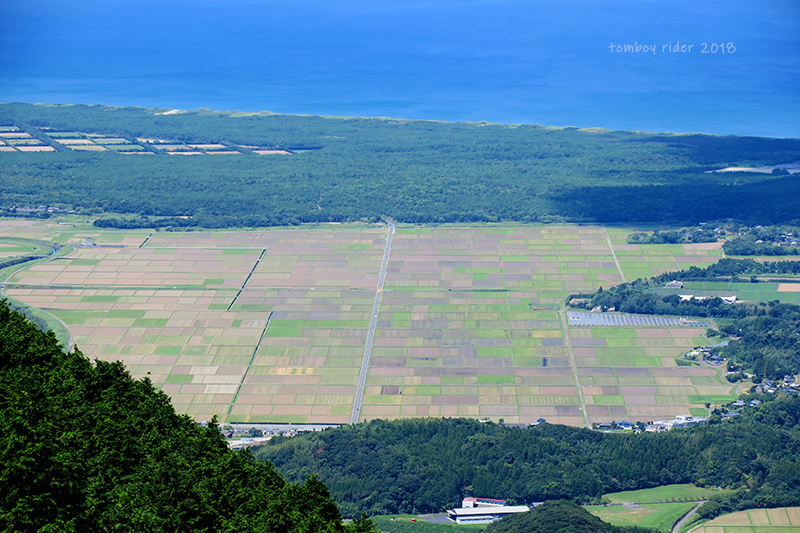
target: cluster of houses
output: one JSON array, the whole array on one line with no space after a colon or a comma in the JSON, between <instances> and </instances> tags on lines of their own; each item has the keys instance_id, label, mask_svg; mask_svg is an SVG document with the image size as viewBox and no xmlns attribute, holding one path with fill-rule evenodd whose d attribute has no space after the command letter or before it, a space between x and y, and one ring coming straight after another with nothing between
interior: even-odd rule
<instances>
[{"instance_id":1,"label":"cluster of houses","mask_svg":"<svg viewBox=\"0 0 800 533\"><path fill-rule=\"evenodd\" d=\"M689 415L677 415L674 420L662 421L654 421L647 424L645 428L645 432L659 432L668 431L672 429L677 429L702 425L707 424L708 418L696 417Z\"/></svg>"},{"instance_id":2,"label":"cluster of houses","mask_svg":"<svg viewBox=\"0 0 800 533\"><path fill-rule=\"evenodd\" d=\"M796 394L800 393L800 384L793 375L785 375L782 381L778 381L764 380L755 387L755 391L761 393L774 394L777 392L782 392L788 394Z\"/></svg>"},{"instance_id":3,"label":"cluster of houses","mask_svg":"<svg viewBox=\"0 0 800 533\"><path fill-rule=\"evenodd\" d=\"M307 430L318 430L319 428L315 426L311 427L299 426L296 428L289 427L275 428L250 426L246 424L236 424L235 426L227 425L220 429L224 436L229 447L234 450L238 450L261 445L272 439L276 435L292 437ZM199 424L206 426L206 421Z\"/></svg>"},{"instance_id":4,"label":"cluster of houses","mask_svg":"<svg viewBox=\"0 0 800 533\"><path fill-rule=\"evenodd\" d=\"M55 207L41 205L34 208L28 207L18 207L15 205L8 207L0 206L0 210L8 209L8 210L18 214L28 214L41 213L45 212L59 214L77 214L77 212L73 210L67 210Z\"/></svg>"},{"instance_id":5,"label":"cluster of houses","mask_svg":"<svg viewBox=\"0 0 800 533\"><path fill-rule=\"evenodd\" d=\"M706 424L708 420L706 418L696 417L689 415L677 415L674 420L654 421L643 424L645 432L659 432L682 428L697 426ZM601 422L594 425L597 430L608 432L615 430L631 431L641 426L625 420L608 422Z\"/></svg>"},{"instance_id":6,"label":"cluster of houses","mask_svg":"<svg viewBox=\"0 0 800 533\"><path fill-rule=\"evenodd\" d=\"M691 361L697 361L700 357L706 363L719 366L726 362L726 359L716 354L712 353L712 348L717 347L723 347L728 345L730 341L726 340L714 346L702 346L696 347L684 354L684 358Z\"/></svg>"},{"instance_id":7,"label":"cluster of houses","mask_svg":"<svg viewBox=\"0 0 800 533\"><path fill-rule=\"evenodd\" d=\"M743 400L737 400L730 405L735 408L742 408L746 406L752 407L756 407L762 403L759 399L754 399L747 402Z\"/></svg>"}]
</instances>

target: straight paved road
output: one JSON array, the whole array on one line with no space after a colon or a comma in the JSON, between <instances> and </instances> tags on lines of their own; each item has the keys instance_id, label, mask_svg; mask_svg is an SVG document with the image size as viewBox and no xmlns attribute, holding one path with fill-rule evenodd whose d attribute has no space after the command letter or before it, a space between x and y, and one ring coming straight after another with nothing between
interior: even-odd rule
<instances>
[{"instance_id":1,"label":"straight paved road","mask_svg":"<svg viewBox=\"0 0 800 533\"><path fill-rule=\"evenodd\" d=\"M379 277L367 339L359 377L359 379L350 422L354 424L358 422L360 415L360 410L363 399L364 388L367 375L369 362L377 321L385 278L391 247L395 224L390 222L388 232L381 269Z\"/></svg>"}]
</instances>

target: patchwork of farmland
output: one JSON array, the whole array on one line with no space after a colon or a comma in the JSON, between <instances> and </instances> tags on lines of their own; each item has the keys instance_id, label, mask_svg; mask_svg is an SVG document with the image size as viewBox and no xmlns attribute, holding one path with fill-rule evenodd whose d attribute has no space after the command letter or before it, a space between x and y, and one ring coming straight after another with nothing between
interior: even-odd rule
<instances>
[{"instance_id":1,"label":"patchwork of farmland","mask_svg":"<svg viewBox=\"0 0 800 533\"><path fill-rule=\"evenodd\" d=\"M103 134L73 131L56 131L49 128L36 128L28 126L30 132L48 139L53 146L44 143L27 132L14 125L0 125L0 152L57 152L56 147L74 151L113 152L124 154L148 154L163 153L173 155L218 155L222 154L235 155L246 154L269 155L277 154L284 155L291 155L290 151L277 149L266 149L262 147L212 143L187 144L177 141L158 139L111 137Z\"/></svg>"},{"instance_id":2,"label":"patchwork of farmland","mask_svg":"<svg viewBox=\"0 0 800 533\"><path fill-rule=\"evenodd\" d=\"M751 533L756 531L766 533L787 533L797 531L800 526L800 507L785 507L787 508L764 509L754 509L727 514L716 518L690 530L691 533Z\"/></svg>"},{"instance_id":3,"label":"patchwork of farmland","mask_svg":"<svg viewBox=\"0 0 800 533\"><path fill-rule=\"evenodd\" d=\"M354 413L360 419L418 416L466 416L525 423L544 417L549 421L577 425L614 419L647 420L666 418L728 398L733 387L721 381L717 368L675 366L675 356L702 342L704 328L674 323L591 327L571 324L560 307L567 294L615 284L623 280L717 260L719 249L694 246L648 246L645 252L625 244L626 230L594 226L534 227L398 228L388 251L385 226L228 232L153 233L112 231L40 221L0 221L0 234L75 243L73 254L22 268L7 279L5 293L29 305L45 309L66 322L78 347L89 357L123 361L134 376L147 376L171 397L178 410L206 420L215 414L227 422L346 423ZM368 335L376 296L381 300L373 336ZM384 253L389 258L382 290L378 286ZM360 404L357 390L362 382L364 389Z\"/></svg>"}]
</instances>

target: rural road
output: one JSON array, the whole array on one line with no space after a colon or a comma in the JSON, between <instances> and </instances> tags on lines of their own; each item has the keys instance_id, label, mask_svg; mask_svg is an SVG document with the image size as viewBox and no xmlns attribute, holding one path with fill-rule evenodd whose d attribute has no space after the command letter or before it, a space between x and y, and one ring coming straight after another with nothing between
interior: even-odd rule
<instances>
[{"instance_id":1,"label":"rural road","mask_svg":"<svg viewBox=\"0 0 800 533\"><path fill-rule=\"evenodd\" d=\"M695 513L707 500L702 500L680 519L674 524L672 529L672 533L678 533L683 526Z\"/></svg>"},{"instance_id":2,"label":"rural road","mask_svg":"<svg viewBox=\"0 0 800 533\"><path fill-rule=\"evenodd\" d=\"M379 278L366 342L365 349L360 372L359 379L350 422L354 424L358 422L360 415L360 409L363 399L364 388L367 375L369 362L377 321L387 268L393 235L395 228L395 224L389 221L389 226Z\"/></svg>"},{"instance_id":3,"label":"rural road","mask_svg":"<svg viewBox=\"0 0 800 533\"><path fill-rule=\"evenodd\" d=\"M613 258L622 281L624 282L626 281L625 276L617 257L612 243L609 235L605 226L601 226L610 250L611 254Z\"/></svg>"},{"instance_id":4,"label":"rural road","mask_svg":"<svg viewBox=\"0 0 800 533\"><path fill-rule=\"evenodd\" d=\"M580 404L580 408L585 427L590 428L592 427L590 423L587 410L584 396L578 373L572 345L567 326L568 320L563 310L559 311L559 320L564 337L565 345L567 347L569 356L571 369L575 382Z\"/></svg>"}]
</instances>

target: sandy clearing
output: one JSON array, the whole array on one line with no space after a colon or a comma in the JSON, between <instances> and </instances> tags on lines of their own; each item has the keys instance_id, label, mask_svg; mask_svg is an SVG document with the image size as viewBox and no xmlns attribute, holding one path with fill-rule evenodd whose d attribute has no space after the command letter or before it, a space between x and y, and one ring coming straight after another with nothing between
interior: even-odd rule
<instances>
[{"instance_id":1,"label":"sandy clearing","mask_svg":"<svg viewBox=\"0 0 800 533\"><path fill-rule=\"evenodd\" d=\"M40 145L38 146L18 146L17 149L23 152L56 152L55 148L48 146Z\"/></svg>"},{"instance_id":2,"label":"sandy clearing","mask_svg":"<svg viewBox=\"0 0 800 533\"><path fill-rule=\"evenodd\" d=\"M778 285L778 292L800 292L800 283L782 283Z\"/></svg>"},{"instance_id":3,"label":"sandy clearing","mask_svg":"<svg viewBox=\"0 0 800 533\"><path fill-rule=\"evenodd\" d=\"M60 143L67 146L78 145L94 145L93 141L89 139L61 139L56 141Z\"/></svg>"}]
</instances>

